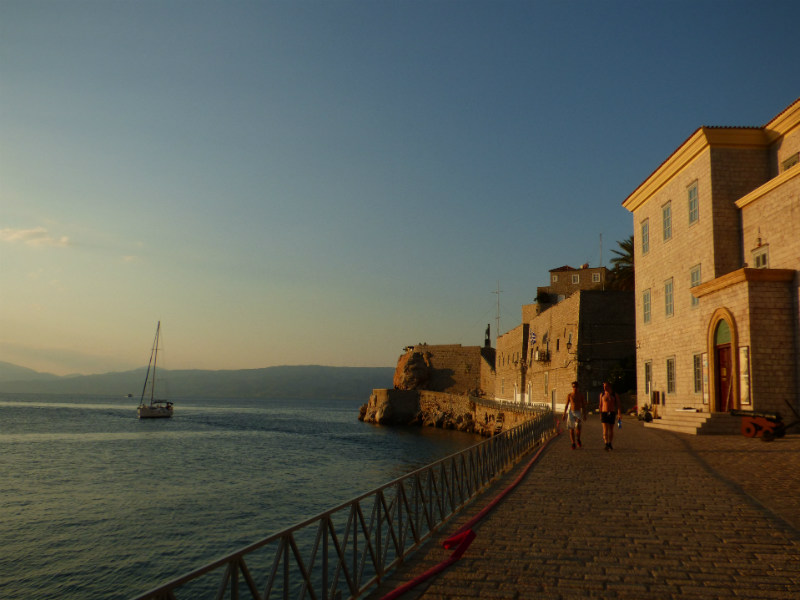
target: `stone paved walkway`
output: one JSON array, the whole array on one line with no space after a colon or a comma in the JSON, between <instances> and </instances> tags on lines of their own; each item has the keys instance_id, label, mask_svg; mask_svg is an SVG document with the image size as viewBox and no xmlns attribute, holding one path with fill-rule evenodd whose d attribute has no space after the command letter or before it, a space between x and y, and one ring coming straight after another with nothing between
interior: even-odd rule
<instances>
[{"instance_id":1,"label":"stone paved walkway","mask_svg":"<svg viewBox=\"0 0 800 600\"><path fill-rule=\"evenodd\" d=\"M800 599L800 435L789 435L770 444L738 436L692 436L647 428L633 418L624 419L611 452L604 452L598 416L592 416L584 427L583 449L572 450L566 433L553 440L523 481L475 530L477 537L461 559L445 571L402 596L403 600L473 598L504 599L598 598L607 599ZM369 598L379 598L450 556L440 542L485 506L529 462L526 457L515 470L461 512L458 517L381 584Z\"/></svg>"}]
</instances>

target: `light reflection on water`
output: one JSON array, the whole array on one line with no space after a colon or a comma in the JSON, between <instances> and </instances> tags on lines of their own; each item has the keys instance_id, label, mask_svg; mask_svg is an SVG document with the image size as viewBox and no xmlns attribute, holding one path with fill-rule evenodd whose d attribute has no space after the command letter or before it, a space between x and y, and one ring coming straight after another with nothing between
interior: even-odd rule
<instances>
[{"instance_id":1,"label":"light reflection on water","mask_svg":"<svg viewBox=\"0 0 800 600\"><path fill-rule=\"evenodd\" d=\"M127 598L318 513L478 441L476 437L437 430L381 428L357 422L359 401L176 400L174 419L140 421L136 417L137 398L0 395L0 561L3 565L3 598L57 597L62 598Z\"/></svg>"}]
</instances>

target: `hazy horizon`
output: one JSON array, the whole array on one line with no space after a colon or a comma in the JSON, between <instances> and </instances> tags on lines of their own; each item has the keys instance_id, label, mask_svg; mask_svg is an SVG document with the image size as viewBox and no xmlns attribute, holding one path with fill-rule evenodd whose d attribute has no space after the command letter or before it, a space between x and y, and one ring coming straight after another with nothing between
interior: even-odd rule
<instances>
[{"instance_id":1,"label":"hazy horizon","mask_svg":"<svg viewBox=\"0 0 800 600\"><path fill-rule=\"evenodd\" d=\"M703 0L642 3L628 0L409 2L404 1L196 2L36 2L8 0L0 4L0 282L0 360L57 375L126 371L146 363L158 319L162 322L167 369L253 369L273 365L392 366L407 345L420 343L482 345L488 323L494 345L499 284L500 334L514 327L553 267L608 264L613 249L633 232L632 218L620 203L700 125L761 126L800 96L800 80L787 65L795 53L800 3L778 0L768 3Z\"/></svg>"},{"instance_id":2,"label":"hazy horizon","mask_svg":"<svg viewBox=\"0 0 800 600\"><path fill-rule=\"evenodd\" d=\"M354 365L339 366L310 363L302 364L283 364L267 365L260 367L252 367L240 369L200 369L192 367L184 367L177 369L166 367L162 367L163 370L172 371L206 371L210 372L223 371L249 371L273 369L315 367L341 369L395 369L397 365L378 365L374 366ZM40 375L50 375L58 377L89 377L99 375L106 375L121 374L136 371L146 370L148 366L146 362L145 363L128 369L96 372L97 373L69 373L59 374L43 371L39 371L26 366L4 361L0 361L0 366L6 365L32 371Z\"/></svg>"}]
</instances>

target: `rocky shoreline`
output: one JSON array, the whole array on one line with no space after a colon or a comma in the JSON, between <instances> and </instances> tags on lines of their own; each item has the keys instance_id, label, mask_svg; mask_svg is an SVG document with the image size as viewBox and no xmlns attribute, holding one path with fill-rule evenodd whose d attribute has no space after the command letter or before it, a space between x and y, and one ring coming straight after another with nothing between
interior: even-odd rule
<instances>
[{"instance_id":1,"label":"rocky shoreline","mask_svg":"<svg viewBox=\"0 0 800 600\"><path fill-rule=\"evenodd\" d=\"M367 403L361 406L358 417L360 421L387 426L406 426L433 427L470 433L488 437L500 433L505 429L516 425L524 420L523 416L478 405L467 396L422 390L400 390L378 389L373 391Z\"/></svg>"}]
</instances>

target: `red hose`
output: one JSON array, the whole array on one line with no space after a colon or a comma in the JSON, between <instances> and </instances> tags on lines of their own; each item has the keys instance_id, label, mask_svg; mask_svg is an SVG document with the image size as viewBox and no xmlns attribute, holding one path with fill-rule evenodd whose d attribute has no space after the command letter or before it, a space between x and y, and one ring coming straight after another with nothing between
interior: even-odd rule
<instances>
[{"instance_id":1,"label":"red hose","mask_svg":"<svg viewBox=\"0 0 800 600\"><path fill-rule=\"evenodd\" d=\"M483 518L520 483L538 459L546 447L553 438L545 442L514 481L499 494L474 517L460 528L451 536L441 543L445 549L456 548L450 557L412 580L396 588L384 596L380 600L392 600L400 596L428 579L441 572L460 559L477 535L472 529ZM561 433L561 423L559 421L555 438Z\"/></svg>"}]
</instances>

